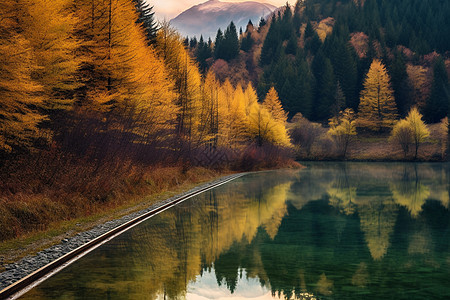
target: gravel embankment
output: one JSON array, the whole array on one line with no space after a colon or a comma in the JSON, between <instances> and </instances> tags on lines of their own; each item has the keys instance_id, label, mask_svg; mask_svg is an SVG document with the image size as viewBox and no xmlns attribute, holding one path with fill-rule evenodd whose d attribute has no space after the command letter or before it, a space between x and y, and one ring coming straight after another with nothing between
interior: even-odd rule
<instances>
[{"instance_id":1,"label":"gravel embankment","mask_svg":"<svg viewBox=\"0 0 450 300\"><path fill-rule=\"evenodd\" d=\"M95 227L88 231L80 233L73 237L64 240L59 244L39 252L34 256L28 256L15 263L10 264L5 266L6 271L0 274L0 291L12 284L42 267L54 260L64 255L88 242L125 223L161 206L177 200L178 199L186 195L231 179L239 175L235 174L233 175L229 175L196 187L188 191L152 205L144 210L130 214L119 219L110 221Z\"/></svg>"}]
</instances>

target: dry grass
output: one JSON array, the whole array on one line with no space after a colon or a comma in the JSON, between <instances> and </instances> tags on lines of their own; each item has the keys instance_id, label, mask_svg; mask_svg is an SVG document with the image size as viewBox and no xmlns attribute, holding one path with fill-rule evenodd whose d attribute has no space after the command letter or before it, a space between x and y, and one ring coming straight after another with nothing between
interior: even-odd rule
<instances>
[{"instance_id":1,"label":"dry grass","mask_svg":"<svg viewBox=\"0 0 450 300\"><path fill-rule=\"evenodd\" d=\"M64 160L58 156L52 157L40 158L40 163L34 164L33 159L14 162L3 167L0 187L0 242L22 236L32 232L45 230L53 223L97 214L109 209L113 209L129 202L133 198L156 194L173 189L188 182L196 183L202 180L218 176L216 171L198 168L194 168L185 172L179 167L146 167L134 165L130 162L120 161L112 161L104 162L100 166L95 163L82 160Z\"/></svg>"},{"instance_id":2,"label":"dry grass","mask_svg":"<svg viewBox=\"0 0 450 300\"><path fill-rule=\"evenodd\" d=\"M365 161L414 161L414 147L411 146L408 154L405 159L402 149L399 145L388 141L389 137L389 133L379 134L375 134L363 133L356 136L350 145L346 160ZM430 137L420 146L417 161L444 161L442 138L439 128L439 124L427 125L430 130ZM301 151L298 152L298 159L303 160L335 160L342 159L337 154L331 142L325 136L324 132L322 138L317 140L313 146L310 155L306 155Z\"/></svg>"},{"instance_id":3,"label":"dry grass","mask_svg":"<svg viewBox=\"0 0 450 300\"><path fill-rule=\"evenodd\" d=\"M132 173L127 177L122 179L122 184L111 190L111 195L108 201L93 204L87 199L79 195L74 199L51 199L43 195L16 195L7 199L3 197L0 203L0 227L5 228L9 237L0 242L0 273L3 269L3 265L16 261L28 255L34 254L55 244L60 243L62 239L70 237L103 223L143 209L153 204L180 193L188 190L201 183L209 181L224 174L204 168L193 168L183 173L182 169L177 167L149 168L145 174L141 174L138 182ZM3 232L1 236L8 236Z\"/></svg>"}]
</instances>

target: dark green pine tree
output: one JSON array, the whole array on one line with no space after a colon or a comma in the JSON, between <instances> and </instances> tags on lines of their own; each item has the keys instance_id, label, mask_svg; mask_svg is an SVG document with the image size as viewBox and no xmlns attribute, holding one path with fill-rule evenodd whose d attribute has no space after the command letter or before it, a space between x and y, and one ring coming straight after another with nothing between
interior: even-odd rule
<instances>
[{"instance_id":1,"label":"dark green pine tree","mask_svg":"<svg viewBox=\"0 0 450 300\"><path fill-rule=\"evenodd\" d=\"M299 0L297 0L297 1L294 8L293 17L293 25L295 34L299 37L300 37L300 28L302 24L301 11L303 2Z\"/></svg>"},{"instance_id":2,"label":"dark green pine tree","mask_svg":"<svg viewBox=\"0 0 450 300\"><path fill-rule=\"evenodd\" d=\"M290 116L294 115L298 112L302 113L306 118L310 119L312 116L312 88L313 84L312 75L307 61L306 56L303 51L298 51L296 58L295 64L296 70L296 74L294 78L293 90L291 91L292 95L289 104L292 107L290 111Z\"/></svg>"},{"instance_id":3,"label":"dark green pine tree","mask_svg":"<svg viewBox=\"0 0 450 300\"><path fill-rule=\"evenodd\" d=\"M426 103L424 110L424 116L427 121L431 123L437 123L448 114L449 106L449 101L447 92L445 92L449 90L449 82L447 73L444 61L440 56L435 62L433 68L433 80L431 92L430 96Z\"/></svg>"},{"instance_id":4,"label":"dark green pine tree","mask_svg":"<svg viewBox=\"0 0 450 300\"><path fill-rule=\"evenodd\" d=\"M290 54L295 56L297 54L298 46L298 42L296 34L293 32L292 32L290 37L286 46L285 52L286 54Z\"/></svg>"},{"instance_id":5,"label":"dark green pine tree","mask_svg":"<svg viewBox=\"0 0 450 300\"><path fill-rule=\"evenodd\" d=\"M258 32L259 32L261 28L265 26L267 23L264 17L261 17L258 27Z\"/></svg>"},{"instance_id":6,"label":"dark green pine tree","mask_svg":"<svg viewBox=\"0 0 450 300\"><path fill-rule=\"evenodd\" d=\"M314 58L311 67L315 79L315 83L313 97L313 114L312 119L321 121L328 120L332 115L332 107L334 103L334 99L336 92L336 88L332 65L329 59L325 56L320 49Z\"/></svg>"},{"instance_id":7,"label":"dark green pine tree","mask_svg":"<svg viewBox=\"0 0 450 300\"><path fill-rule=\"evenodd\" d=\"M324 53L330 58L333 68L335 74L336 80L340 82L347 101L346 106L355 110L357 110L359 103L359 95L357 87L357 82L358 78L356 61L355 56L350 49L346 38L340 38L335 35L333 30L333 34L325 40L324 47Z\"/></svg>"},{"instance_id":8,"label":"dark green pine tree","mask_svg":"<svg viewBox=\"0 0 450 300\"><path fill-rule=\"evenodd\" d=\"M196 37L194 36L195 37L191 38L189 44L190 48L192 48L192 49L197 47L198 42Z\"/></svg>"},{"instance_id":9,"label":"dark green pine tree","mask_svg":"<svg viewBox=\"0 0 450 300\"><path fill-rule=\"evenodd\" d=\"M223 36L223 40L217 45L218 36L220 41L220 36L219 31L216 38L216 47L218 48L218 52L216 58L220 58L229 61L235 58L239 55L239 50L240 48L238 36L234 22L231 22L227 28Z\"/></svg>"},{"instance_id":10,"label":"dark green pine tree","mask_svg":"<svg viewBox=\"0 0 450 300\"><path fill-rule=\"evenodd\" d=\"M136 22L142 25L145 31L146 37L149 45L155 44L156 40L156 36L158 29L157 23L155 20L153 9L153 6L151 6L144 0L133 0L137 11L140 16Z\"/></svg>"},{"instance_id":11,"label":"dark green pine tree","mask_svg":"<svg viewBox=\"0 0 450 300\"><path fill-rule=\"evenodd\" d=\"M289 39L292 35L294 30L293 25L293 18L292 11L289 4L287 3L286 3L284 12L280 21L280 31L281 39L284 41Z\"/></svg>"},{"instance_id":12,"label":"dark green pine tree","mask_svg":"<svg viewBox=\"0 0 450 300\"><path fill-rule=\"evenodd\" d=\"M308 20L305 30L304 36L305 42L308 38L312 38L315 32L315 31L311 23Z\"/></svg>"},{"instance_id":13,"label":"dark green pine tree","mask_svg":"<svg viewBox=\"0 0 450 300\"><path fill-rule=\"evenodd\" d=\"M322 44L322 42L316 31L315 30L311 38L306 39L305 44L305 49L311 53L309 54L315 55L321 46Z\"/></svg>"},{"instance_id":14,"label":"dark green pine tree","mask_svg":"<svg viewBox=\"0 0 450 300\"><path fill-rule=\"evenodd\" d=\"M252 37L251 32L247 32L245 36L242 38L241 45L241 50L243 50L245 52L249 52L253 46L254 42L253 38Z\"/></svg>"},{"instance_id":15,"label":"dark green pine tree","mask_svg":"<svg viewBox=\"0 0 450 300\"><path fill-rule=\"evenodd\" d=\"M224 54L223 53L223 47L222 49L224 38L223 33L220 28L219 28L216 35L214 46L214 55L215 59L219 59L223 58Z\"/></svg>"},{"instance_id":16,"label":"dark green pine tree","mask_svg":"<svg viewBox=\"0 0 450 300\"><path fill-rule=\"evenodd\" d=\"M389 66L388 71L391 78L391 84L394 91L394 95L397 107L399 114L404 118L409 111L411 106L409 91L408 75L406 69L406 65L402 53L396 53L393 61Z\"/></svg>"},{"instance_id":17,"label":"dark green pine tree","mask_svg":"<svg viewBox=\"0 0 450 300\"><path fill-rule=\"evenodd\" d=\"M212 55L211 47L209 41L208 43L204 42L203 36L201 36L196 49L195 54L198 64L199 62L199 67L202 73L206 73L207 69L208 69L208 65L207 61Z\"/></svg>"},{"instance_id":18,"label":"dark green pine tree","mask_svg":"<svg viewBox=\"0 0 450 300\"><path fill-rule=\"evenodd\" d=\"M272 62L277 61L280 56L279 46L282 44L282 41L280 33L280 27L279 22L274 14L272 17L270 26L266 37L263 44L262 51L261 49L260 64L263 66L270 65Z\"/></svg>"}]
</instances>

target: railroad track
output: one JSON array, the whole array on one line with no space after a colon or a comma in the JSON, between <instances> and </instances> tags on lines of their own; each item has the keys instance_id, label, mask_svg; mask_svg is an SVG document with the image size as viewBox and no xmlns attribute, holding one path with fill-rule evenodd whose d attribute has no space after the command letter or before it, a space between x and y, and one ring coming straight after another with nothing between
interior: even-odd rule
<instances>
[{"instance_id":1,"label":"railroad track","mask_svg":"<svg viewBox=\"0 0 450 300\"><path fill-rule=\"evenodd\" d=\"M246 174L237 174L228 177L216 183L212 184L179 197L137 217L111 230L70 252L53 261L0 291L0 300L6 299L9 300L17 299L36 286L93 250L135 226L160 213L176 205L204 192L222 185L241 177Z\"/></svg>"}]
</instances>

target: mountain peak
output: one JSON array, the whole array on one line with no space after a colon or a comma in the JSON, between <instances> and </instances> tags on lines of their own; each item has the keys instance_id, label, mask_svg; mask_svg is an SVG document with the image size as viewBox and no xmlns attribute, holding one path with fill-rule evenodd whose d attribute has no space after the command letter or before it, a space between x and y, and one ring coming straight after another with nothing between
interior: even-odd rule
<instances>
[{"instance_id":1,"label":"mountain peak","mask_svg":"<svg viewBox=\"0 0 450 300\"><path fill-rule=\"evenodd\" d=\"M216 0L210 0L194 6L183 12L171 21L172 25L177 28L182 35L187 36L200 36L213 38L220 27L223 31L228 26L231 21L235 22L237 28L242 27L244 29L250 19L256 25L261 17L266 17L278 8L270 4L255 1L237 2L228 2Z\"/></svg>"}]
</instances>

